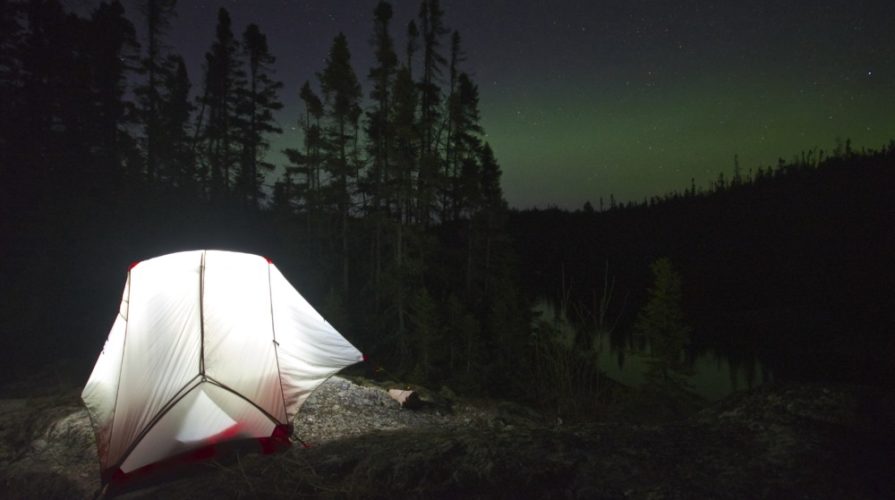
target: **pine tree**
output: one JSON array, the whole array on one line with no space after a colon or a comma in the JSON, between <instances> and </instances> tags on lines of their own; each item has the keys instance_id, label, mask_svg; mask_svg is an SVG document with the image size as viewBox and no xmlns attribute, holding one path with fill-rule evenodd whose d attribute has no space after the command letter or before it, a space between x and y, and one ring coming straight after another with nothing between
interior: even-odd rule
<instances>
[{"instance_id":1,"label":"pine tree","mask_svg":"<svg viewBox=\"0 0 895 500\"><path fill-rule=\"evenodd\" d=\"M469 218L478 208L482 191L479 183L480 173L480 158L482 150L481 137L484 131L480 123L479 100L478 90L467 74L461 73L458 78L457 89L449 102L452 128L450 136L448 161L446 163L450 170L446 172L446 178L450 181L449 202L453 218L458 219L465 213Z\"/></svg>"},{"instance_id":2,"label":"pine tree","mask_svg":"<svg viewBox=\"0 0 895 500\"><path fill-rule=\"evenodd\" d=\"M370 164L363 191L370 196L370 213L367 218L372 219L373 230L370 259L371 277L371 286L374 291L374 307L379 308L381 293L381 279L383 266L384 230L386 214L392 206L393 199L389 190L390 156L394 132L391 120L392 97L392 88L398 64L398 57L394 49L394 42L389 31L389 26L392 16L392 7L388 2L380 1L374 10L374 34L370 41L376 60L375 66L368 72L368 77L372 84L370 95L372 105L367 114L366 134L367 138L367 151Z\"/></svg>"},{"instance_id":3,"label":"pine tree","mask_svg":"<svg viewBox=\"0 0 895 500\"><path fill-rule=\"evenodd\" d=\"M484 210L495 213L506 209L506 202L503 196L500 180L502 173L492 149L487 142L481 149L479 155L479 160L481 167L481 192L483 207Z\"/></svg>"},{"instance_id":4,"label":"pine tree","mask_svg":"<svg viewBox=\"0 0 895 500\"><path fill-rule=\"evenodd\" d=\"M302 136L303 149L287 148L283 150L288 160L284 174L280 181L280 195L290 208L303 217L305 224L305 237L307 241L314 240L319 243L319 239L314 238L314 222L318 220L321 212L321 172L323 164L323 139L322 135L323 103L311 88L309 82L305 81L299 92L299 96L304 104L304 111L298 121ZM285 206L281 200L280 206Z\"/></svg>"},{"instance_id":5,"label":"pine tree","mask_svg":"<svg viewBox=\"0 0 895 500\"><path fill-rule=\"evenodd\" d=\"M649 299L637 316L634 328L635 334L646 340L649 345L649 367L646 375L650 383L668 387L684 387L690 370L684 359L684 350L689 342L691 329L685 324L682 308L682 291L681 278L668 258L659 258L651 266L655 281L649 292Z\"/></svg>"},{"instance_id":6,"label":"pine tree","mask_svg":"<svg viewBox=\"0 0 895 500\"><path fill-rule=\"evenodd\" d=\"M441 202L441 221L459 218L460 171L461 162L456 142L460 126L460 121L463 107L457 88L459 65L466 58L460 47L460 34L456 31L452 33L449 79L449 90L447 100L447 122L446 126L447 134L445 152Z\"/></svg>"},{"instance_id":7,"label":"pine tree","mask_svg":"<svg viewBox=\"0 0 895 500\"><path fill-rule=\"evenodd\" d=\"M350 161L352 153L350 149L356 137L356 128L360 107L361 88L350 62L350 54L345 36L341 33L334 39L324 70L320 75L321 88L323 93L328 124L325 133L328 150L326 166L330 179L329 191L331 195L331 200L336 207L339 220L342 269L342 290L347 293L349 286L349 259L348 224L352 199L350 180L355 171Z\"/></svg>"},{"instance_id":8,"label":"pine tree","mask_svg":"<svg viewBox=\"0 0 895 500\"><path fill-rule=\"evenodd\" d=\"M323 155L323 138L321 121L323 117L323 104L321 100L311 89L309 83L305 82L300 91L300 97L305 105L305 116L301 123L304 136L305 153L302 161L299 157L295 157L295 165L300 167L299 172L304 173L306 177L306 208L309 215L319 210L320 204L321 174Z\"/></svg>"},{"instance_id":9,"label":"pine tree","mask_svg":"<svg viewBox=\"0 0 895 500\"><path fill-rule=\"evenodd\" d=\"M470 289L473 274L480 278L481 284L478 290L481 296L487 296L493 287L494 277L494 246L498 242L506 239L504 224L506 204L500 184L501 170L489 144L485 143L478 152L479 180L476 192L477 200L476 212L470 220L469 240L467 262L467 289Z\"/></svg>"},{"instance_id":10,"label":"pine tree","mask_svg":"<svg viewBox=\"0 0 895 500\"><path fill-rule=\"evenodd\" d=\"M131 122L131 104L125 98L128 77L134 71L138 48L134 27L124 15L124 9L119 1L108 3L102 2L92 14L89 24L85 25L88 61L91 72L89 84L92 97L91 116L86 122L92 130L90 134L94 147L94 184L102 188L106 188L108 193L113 193L115 188L120 188L124 178L123 164L124 150L129 141L127 128Z\"/></svg>"},{"instance_id":11,"label":"pine tree","mask_svg":"<svg viewBox=\"0 0 895 500\"><path fill-rule=\"evenodd\" d=\"M208 114L207 124L203 132L206 153L208 184L207 188L209 197L213 200L220 201L228 198L231 192L231 184L232 176L239 166L240 155L239 132L244 129L244 124L240 122L239 108L245 85L244 76L238 56L238 44L233 35L229 13L226 9L221 8L218 13L218 23L216 29L216 38L210 51L206 54L205 73L205 92L202 100Z\"/></svg>"},{"instance_id":12,"label":"pine tree","mask_svg":"<svg viewBox=\"0 0 895 500\"><path fill-rule=\"evenodd\" d=\"M164 73L164 80L162 84L159 118L161 129L160 143L167 147L158 151L159 175L170 185L188 195L195 195L197 191L197 176L190 132L190 122L194 106L190 100L191 85L184 60L179 56L171 55L166 62L167 69Z\"/></svg>"},{"instance_id":13,"label":"pine tree","mask_svg":"<svg viewBox=\"0 0 895 500\"><path fill-rule=\"evenodd\" d=\"M407 35L406 33L407 40L405 48L405 56L406 60L405 65L412 79L413 75L413 60L419 47L419 31L415 22L412 20L408 23L407 30Z\"/></svg>"},{"instance_id":14,"label":"pine tree","mask_svg":"<svg viewBox=\"0 0 895 500\"><path fill-rule=\"evenodd\" d=\"M292 172L287 168L276 182L273 187L271 210L274 214L284 220L288 220L295 210L293 201L296 197L295 190L295 184L292 178Z\"/></svg>"},{"instance_id":15,"label":"pine tree","mask_svg":"<svg viewBox=\"0 0 895 500\"><path fill-rule=\"evenodd\" d=\"M399 358L407 354L406 326L408 282L410 278L408 269L407 240L411 218L413 179L417 163L419 144L417 126L418 97L409 68L405 66L398 70L394 84L392 114L394 133L392 160L389 164L391 171L386 176L389 180L389 190L394 199L395 208L394 219L394 259L387 273L391 286L388 291L395 308L395 332L397 339Z\"/></svg>"},{"instance_id":16,"label":"pine tree","mask_svg":"<svg viewBox=\"0 0 895 500\"><path fill-rule=\"evenodd\" d=\"M146 25L146 42L147 52L142 62L142 71L146 76L146 82L136 89L144 128L146 157L146 179L153 184L157 176L159 152L169 147L160 140L164 132L160 111L162 107L161 86L166 77L165 56L164 35L176 13L176 0L145 0L140 6Z\"/></svg>"},{"instance_id":17,"label":"pine tree","mask_svg":"<svg viewBox=\"0 0 895 500\"><path fill-rule=\"evenodd\" d=\"M438 0L422 0L418 17L420 22L423 54L422 76L418 85L420 96L420 131L422 135L422 144L419 175L417 181L417 206L418 218L425 228L429 225L436 195L435 191L441 182L440 175L441 171L438 147L440 120L441 90L438 84L446 60L440 52L441 38L448 32L443 23L443 11Z\"/></svg>"},{"instance_id":18,"label":"pine tree","mask_svg":"<svg viewBox=\"0 0 895 500\"><path fill-rule=\"evenodd\" d=\"M273 80L272 75L275 58L269 51L266 37L255 24L249 24L243 35L243 44L244 56L248 66L247 81L242 107L243 114L248 115L242 121L245 127L242 136L243 159L239 179L239 191L244 204L257 209L262 195L260 187L264 179L264 172L273 171L274 165L262 160L269 144L265 138L267 134L283 132L275 122L273 112L283 107L277 95L283 83Z\"/></svg>"},{"instance_id":19,"label":"pine tree","mask_svg":"<svg viewBox=\"0 0 895 500\"><path fill-rule=\"evenodd\" d=\"M441 90L437 82L447 61L439 51L441 39L448 31L445 27L443 21L444 13L440 6L439 0L423 0L420 7L419 18L422 29L421 34L423 42L423 71L419 85L420 93L420 113L421 127L423 131L423 149L426 154L432 154L436 146L437 127L439 118L439 109L441 98Z\"/></svg>"},{"instance_id":20,"label":"pine tree","mask_svg":"<svg viewBox=\"0 0 895 500\"><path fill-rule=\"evenodd\" d=\"M24 32L19 46L21 85L16 127L19 131L10 145L17 150L17 156L29 170L36 189L45 191L49 184L70 185L80 172L73 172L70 166L88 164L89 159L84 157L86 142L80 135L83 131L82 120L86 109L80 109L88 100L84 71L87 65L82 63L79 71L75 52L83 47L77 26L84 21L72 16L67 16L57 0L40 1L24 4Z\"/></svg>"},{"instance_id":21,"label":"pine tree","mask_svg":"<svg viewBox=\"0 0 895 500\"><path fill-rule=\"evenodd\" d=\"M370 94L373 104L372 109L368 111L366 132L368 140L368 152L371 164L367 183L372 199L373 210L377 211L388 202L382 188L387 181L386 176L389 171L389 154L391 147L392 132L390 124L392 99L391 90L398 62L393 41L389 32L389 25L392 15L392 6L384 1L379 1L374 12L374 35L371 41L377 63L370 71L368 77L373 85Z\"/></svg>"}]
</instances>

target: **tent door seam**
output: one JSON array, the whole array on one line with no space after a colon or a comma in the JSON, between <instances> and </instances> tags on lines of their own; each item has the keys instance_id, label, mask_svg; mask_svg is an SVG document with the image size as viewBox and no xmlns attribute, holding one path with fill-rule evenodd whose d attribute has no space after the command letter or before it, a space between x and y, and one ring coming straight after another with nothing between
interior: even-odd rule
<instances>
[{"instance_id":1,"label":"tent door seam","mask_svg":"<svg viewBox=\"0 0 895 500\"><path fill-rule=\"evenodd\" d=\"M119 461L113 466L119 468L123 463L161 419L185 397L193 390L201 385L202 381L200 380L190 387L199 375L196 375L181 388L162 408L143 430L126 450Z\"/></svg>"},{"instance_id":2,"label":"tent door seam","mask_svg":"<svg viewBox=\"0 0 895 500\"><path fill-rule=\"evenodd\" d=\"M219 387L235 395L248 403L254 407L270 420L276 424L283 424L268 412L251 400L232 388L209 376L207 376L205 380L206 382Z\"/></svg>"},{"instance_id":3,"label":"tent door seam","mask_svg":"<svg viewBox=\"0 0 895 500\"><path fill-rule=\"evenodd\" d=\"M284 420L289 420L288 411L285 399L285 392L283 388L282 375L279 364L279 355L278 350L279 344L276 339L276 335L274 315L272 294L271 273L271 268L273 264L269 262L268 265L268 281L269 297L271 321L272 340L274 345L274 353L277 370L277 377L280 387L280 394L282 398Z\"/></svg>"},{"instance_id":4,"label":"tent door seam","mask_svg":"<svg viewBox=\"0 0 895 500\"><path fill-rule=\"evenodd\" d=\"M200 263L199 288L199 301L200 323L200 348L199 371L203 381L206 380L204 350L204 286L206 251L203 250Z\"/></svg>"},{"instance_id":5,"label":"tent door seam","mask_svg":"<svg viewBox=\"0 0 895 500\"><path fill-rule=\"evenodd\" d=\"M111 444L114 434L114 430L118 406L118 400L120 392L120 384L122 375L127 343L127 334L130 314L129 309L131 301L132 283L132 272L133 266L128 270L127 287L127 316L125 320L124 337L122 341L121 359L119 364L118 377L116 385L115 400L112 407L112 413L110 417L110 424L108 440L106 447L107 455L111 450ZM100 457L100 470L103 471L102 457ZM99 454L99 446L98 448L98 456Z\"/></svg>"}]
</instances>

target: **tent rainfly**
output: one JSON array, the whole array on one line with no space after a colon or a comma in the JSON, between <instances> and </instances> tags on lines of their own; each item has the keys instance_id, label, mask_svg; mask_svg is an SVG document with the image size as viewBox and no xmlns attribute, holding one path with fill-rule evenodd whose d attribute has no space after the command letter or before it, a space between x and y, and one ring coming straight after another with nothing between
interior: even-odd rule
<instances>
[{"instance_id":1,"label":"tent rainfly","mask_svg":"<svg viewBox=\"0 0 895 500\"><path fill-rule=\"evenodd\" d=\"M255 438L264 446L288 441L294 417L311 392L336 372L363 359L362 354L344 338L293 288L268 258L227 251L201 250L166 255L134 264L129 270L118 315L82 395L94 428L104 483L182 456L198 453L221 442Z\"/></svg>"}]
</instances>

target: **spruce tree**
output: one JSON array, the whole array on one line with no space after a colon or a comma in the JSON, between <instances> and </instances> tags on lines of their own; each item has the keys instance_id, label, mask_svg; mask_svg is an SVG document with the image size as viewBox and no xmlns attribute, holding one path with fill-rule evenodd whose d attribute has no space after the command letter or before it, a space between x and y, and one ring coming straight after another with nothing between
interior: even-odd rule
<instances>
[{"instance_id":1,"label":"spruce tree","mask_svg":"<svg viewBox=\"0 0 895 500\"><path fill-rule=\"evenodd\" d=\"M417 180L417 206L418 218L425 228L429 225L435 202L436 191L441 183L440 155L438 149L440 122L441 89L438 84L446 59L439 50L442 37L448 32L443 21L443 11L438 0L422 0L418 17L420 22L423 54L422 76L418 84L420 96L420 132L422 136L422 144L419 173Z\"/></svg>"},{"instance_id":2,"label":"spruce tree","mask_svg":"<svg viewBox=\"0 0 895 500\"><path fill-rule=\"evenodd\" d=\"M412 80L413 74L413 60L419 47L419 31L415 21L412 20L408 23L406 37L407 39L405 47L405 66L409 73Z\"/></svg>"},{"instance_id":3,"label":"spruce tree","mask_svg":"<svg viewBox=\"0 0 895 500\"><path fill-rule=\"evenodd\" d=\"M139 7L145 19L146 39L146 54L141 65L141 71L147 76L144 84L135 89L139 99L140 112L144 129L146 157L146 178L151 183L156 182L159 152L169 147L161 141L161 136L164 134L160 111L162 107L161 87L168 69L164 64L166 59L165 51L164 36L175 14L176 0L144 0Z\"/></svg>"},{"instance_id":4,"label":"spruce tree","mask_svg":"<svg viewBox=\"0 0 895 500\"><path fill-rule=\"evenodd\" d=\"M216 27L216 38L211 49L205 56L205 89L202 101L208 115L207 124L202 132L207 166L207 188L209 199L220 201L227 199L231 193L233 175L238 169L240 157L240 147L239 134L244 128L239 111L239 105L244 94L245 78L238 56L238 44L233 35L229 13L226 9L221 8L218 13L218 23Z\"/></svg>"},{"instance_id":5,"label":"spruce tree","mask_svg":"<svg viewBox=\"0 0 895 500\"><path fill-rule=\"evenodd\" d=\"M320 98L312 90L307 80L300 89L300 97L305 107L305 117L300 123L304 135L303 140L305 148L304 157L298 156L293 156L293 163L306 178L305 195L306 200L305 205L309 216L319 210L320 205L321 175L323 156L323 138L321 121L323 117L323 104Z\"/></svg>"},{"instance_id":6,"label":"spruce tree","mask_svg":"<svg viewBox=\"0 0 895 500\"><path fill-rule=\"evenodd\" d=\"M440 6L439 0L422 0L419 15L423 45L423 63L421 79L419 84L420 94L420 117L423 134L423 149L426 154L432 154L436 148L437 132L441 99L441 91L438 82L447 61L439 49L441 45L441 37L448 33L443 21L444 13Z\"/></svg>"},{"instance_id":7,"label":"spruce tree","mask_svg":"<svg viewBox=\"0 0 895 500\"><path fill-rule=\"evenodd\" d=\"M368 218L372 220L373 230L370 259L371 279L371 286L374 291L374 307L378 307L380 303L381 278L383 266L384 230L386 214L393 205L393 199L389 190L390 158L394 131L391 120L392 97L392 88L398 64L398 58L394 48L394 42L389 31L389 27L392 16L392 7L388 2L380 1L374 10L374 34L370 41L375 55L375 64L368 73L368 78L372 84L370 95L372 106L368 111L366 129L368 158L370 165L362 189L370 196L370 208Z\"/></svg>"},{"instance_id":8,"label":"spruce tree","mask_svg":"<svg viewBox=\"0 0 895 500\"><path fill-rule=\"evenodd\" d=\"M507 241L504 224L506 204L500 184L501 170L489 144L485 143L477 152L477 162L469 161L467 169L477 167L477 176L473 177L468 172L464 174L464 180L475 197L470 201L474 211L470 217L468 224L467 267L466 289L476 298L488 296L495 282L494 267L495 243ZM473 287L474 276L479 284Z\"/></svg>"},{"instance_id":9,"label":"spruce tree","mask_svg":"<svg viewBox=\"0 0 895 500\"><path fill-rule=\"evenodd\" d=\"M388 202L381 186L388 181L385 177L389 171L389 151L391 147L392 132L390 124L391 104L391 90L398 62L393 40L389 32L389 25L392 15L392 7L388 2L379 1L374 12L374 35L371 41L377 64L370 70L368 77L372 83L370 95L373 104L367 115L367 125L366 130L370 163L369 177L367 181L369 191L372 197L373 210L377 211Z\"/></svg>"},{"instance_id":10,"label":"spruce tree","mask_svg":"<svg viewBox=\"0 0 895 500\"><path fill-rule=\"evenodd\" d=\"M184 60L181 56L171 55L166 62L166 69L162 86L159 118L162 133L160 142L167 146L158 152L159 173L166 183L188 195L196 195L197 176L190 132L190 122L194 106L190 100L191 85Z\"/></svg>"},{"instance_id":11,"label":"spruce tree","mask_svg":"<svg viewBox=\"0 0 895 500\"><path fill-rule=\"evenodd\" d=\"M245 127L242 133L242 142L243 154L239 179L239 191L244 204L257 209L262 195L261 188L264 178L264 173L273 171L274 165L262 159L269 145L265 137L269 134L282 132L274 120L273 112L282 108L277 92L282 88L282 83L274 80L272 76L275 57L270 54L266 37L255 24L249 24L243 35L243 50L248 69L246 86L241 108L242 114L246 116L241 121Z\"/></svg>"},{"instance_id":12,"label":"spruce tree","mask_svg":"<svg viewBox=\"0 0 895 500\"><path fill-rule=\"evenodd\" d=\"M93 172L95 185L108 189L108 193L113 193L115 188L120 188L123 181L123 164L124 150L130 141L127 128L131 123L131 103L125 99L128 77L134 71L138 48L134 27L124 15L124 9L119 1L101 3L91 16L89 24L85 26L88 58L87 62L92 69L89 83L92 96L91 115L86 122L92 130L90 134L94 152Z\"/></svg>"},{"instance_id":13,"label":"spruce tree","mask_svg":"<svg viewBox=\"0 0 895 500\"><path fill-rule=\"evenodd\" d=\"M315 236L313 222L319 220L322 199L320 186L323 161L323 140L322 135L323 103L311 88L306 80L298 93L304 105L304 111L298 121L303 148L287 148L283 150L288 160L284 174L280 181L280 207L287 201L290 209L302 216L305 223L305 237L308 241L313 240L319 241Z\"/></svg>"},{"instance_id":14,"label":"spruce tree","mask_svg":"<svg viewBox=\"0 0 895 500\"><path fill-rule=\"evenodd\" d=\"M481 171L481 193L483 209L490 212L495 213L506 209L506 202L503 196L502 188L500 182L502 172L491 147L487 142L479 151L479 160Z\"/></svg>"},{"instance_id":15,"label":"spruce tree","mask_svg":"<svg viewBox=\"0 0 895 500\"><path fill-rule=\"evenodd\" d=\"M404 66L397 71L393 93L392 120L394 131L393 150L390 163L391 171L387 175L389 182L389 190L394 198L395 207L394 220L394 259L388 273L390 286L388 291L395 306L395 322L394 327L398 341L398 351L402 356L407 354L407 295L409 276L408 256L406 251L413 196L413 177L417 167L419 140L417 125L418 96L408 67Z\"/></svg>"},{"instance_id":16,"label":"spruce tree","mask_svg":"<svg viewBox=\"0 0 895 500\"><path fill-rule=\"evenodd\" d=\"M334 40L326 62L326 66L319 77L324 98L327 123L325 134L328 147L326 167L330 180L329 188L330 200L337 210L339 225L340 256L342 263L342 291L347 293L349 286L349 263L348 224L352 201L352 194L350 181L355 171L350 160L353 153L350 149L354 142L360 107L361 88L350 62L350 54L345 36L340 33Z\"/></svg>"},{"instance_id":17,"label":"spruce tree","mask_svg":"<svg viewBox=\"0 0 895 500\"><path fill-rule=\"evenodd\" d=\"M460 46L460 32L454 31L451 40L451 49L449 79L449 88L447 100L447 137L445 142L444 167L443 177L446 181L442 184L441 201L441 217L442 221L459 218L460 168L462 164L456 143L460 116L462 108L460 96L456 89L459 76L459 65L465 58Z\"/></svg>"},{"instance_id":18,"label":"spruce tree","mask_svg":"<svg viewBox=\"0 0 895 500\"><path fill-rule=\"evenodd\" d=\"M480 175L479 158L482 147L481 136L484 132L480 123L479 100L478 88L474 85L466 73L461 73L458 78L457 88L449 101L449 110L451 129L445 176L449 182L447 191L446 202L449 206L451 216L456 220L465 213L469 217L477 210L482 187L478 185Z\"/></svg>"},{"instance_id":19,"label":"spruce tree","mask_svg":"<svg viewBox=\"0 0 895 500\"><path fill-rule=\"evenodd\" d=\"M646 376L650 383L667 387L686 387L686 377L690 374L690 370L684 359L684 349L689 343L691 330L685 323L682 308L682 283L681 278L668 258L659 258L652 264L651 269L654 276L654 284L649 290L649 297L647 302L638 314L634 327L635 334L646 340L649 345L648 369Z\"/></svg>"},{"instance_id":20,"label":"spruce tree","mask_svg":"<svg viewBox=\"0 0 895 500\"><path fill-rule=\"evenodd\" d=\"M29 2L23 6L25 27L18 52L21 58L20 104L18 108L15 138L9 145L17 150L17 156L32 174L29 180L34 181L36 189L44 191L52 182L67 186L78 176L69 166L90 162L88 158L82 157L86 145L81 134L84 109L76 109L88 101L83 71L86 65L77 70L76 52L83 48L77 26L83 21L73 16L67 16L59 2L54 0L39 2Z\"/></svg>"}]
</instances>

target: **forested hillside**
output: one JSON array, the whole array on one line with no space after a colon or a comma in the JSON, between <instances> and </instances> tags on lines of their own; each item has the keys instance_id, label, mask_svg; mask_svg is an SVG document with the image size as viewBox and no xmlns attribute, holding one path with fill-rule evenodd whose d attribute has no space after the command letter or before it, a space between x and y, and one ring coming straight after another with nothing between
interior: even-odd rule
<instances>
[{"instance_id":1,"label":"forested hillside","mask_svg":"<svg viewBox=\"0 0 895 500\"><path fill-rule=\"evenodd\" d=\"M853 151L846 141L827 154L822 151L807 152L775 166L747 172L734 171L727 182L723 174L706 189L693 184L686 189L640 202L608 206L601 210L588 207L572 213L555 210L515 211L510 218L511 232L523 258L525 288L555 299L563 293L594 309L594 297L602 295L605 273L616 283L611 317L620 320L616 342L624 342L651 282L648 265L659 257L668 257L681 272L684 315L695 328L692 349L716 348L731 357L760 358L779 378L848 381L874 384L895 379L890 362L895 349L891 333L895 305L891 291L895 276L890 261L895 242L895 200L892 195L895 184L895 143L877 150Z\"/></svg>"}]
</instances>

